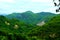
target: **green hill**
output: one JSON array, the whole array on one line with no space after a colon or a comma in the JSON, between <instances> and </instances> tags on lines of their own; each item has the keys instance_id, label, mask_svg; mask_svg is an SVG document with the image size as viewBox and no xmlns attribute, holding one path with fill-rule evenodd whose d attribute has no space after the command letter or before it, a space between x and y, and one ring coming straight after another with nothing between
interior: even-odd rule
<instances>
[{"instance_id":1,"label":"green hill","mask_svg":"<svg viewBox=\"0 0 60 40\"><path fill-rule=\"evenodd\" d=\"M6 17L12 19L13 18L24 21L26 24L34 24L34 25L38 23L38 22L45 21L46 22L56 15L57 14L49 13L51 12L46 12L34 13L30 11L25 11L27 12L19 13L11 13L13 14L6 15Z\"/></svg>"},{"instance_id":2,"label":"green hill","mask_svg":"<svg viewBox=\"0 0 60 40\"><path fill-rule=\"evenodd\" d=\"M32 38L32 37L35 37L32 39L36 39L37 40L37 39L41 40L39 39L44 40L60 40L60 15L56 15L58 16L53 17L50 21L41 27L42 26L34 28L28 32L28 36Z\"/></svg>"},{"instance_id":3,"label":"green hill","mask_svg":"<svg viewBox=\"0 0 60 40\"><path fill-rule=\"evenodd\" d=\"M13 15L12 14L9 15L9 16L7 15L7 16L2 16L2 15L0 15L0 40L60 40L60 14L57 15L56 14L52 14L47 12L47 13L43 12L41 13L34 14L34 13L29 11L27 13L24 12L24 13L20 14L20 13L13 13ZM28 20L26 19L26 16L27 16L28 19L30 17L30 19L32 19L32 17L36 19L36 21L39 20L38 22L40 22L40 20L43 21L47 22L43 26L36 26L36 25L33 25L32 21L31 24L27 24L27 23L25 23L25 21L22 20L24 18L26 20L30 23L29 21L29 19ZM24 16L21 16L23 18L19 19L20 18L20 16L19 17L17 17L18 16L18 14L20 15L24 15ZM38 14L39 16L37 16ZM42 18L40 19L40 17ZM27 15L25 16L25 15ZM31 16L33 16L31 17ZM28 13L29 13L29 14ZM46 14L47 14L47 15ZM11 15L11 16L10 15ZM30 16L29 16L30 15ZM36 16L37 16L37 17ZM31 21L31 20L30 20ZM34 22L34 21L33 22Z\"/></svg>"},{"instance_id":4,"label":"green hill","mask_svg":"<svg viewBox=\"0 0 60 40\"><path fill-rule=\"evenodd\" d=\"M0 40L27 40L26 36L25 32L26 33L30 30L32 29L32 25L28 25L23 22L16 19L9 19L3 16L0 16Z\"/></svg>"}]
</instances>

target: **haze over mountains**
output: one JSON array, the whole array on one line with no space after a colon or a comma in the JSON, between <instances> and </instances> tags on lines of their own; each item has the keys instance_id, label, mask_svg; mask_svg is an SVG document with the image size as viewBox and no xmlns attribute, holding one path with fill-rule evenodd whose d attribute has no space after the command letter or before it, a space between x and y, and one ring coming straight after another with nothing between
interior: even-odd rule
<instances>
[{"instance_id":1,"label":"haze over mountains","mask_svg":"<svg viewBox=\"0 0 60 40\"><path fill-rule=\"evenodd\" d=\"M36 23L43 21L47 22L48 21L53 17L56 15L56 14L48 12L45 12L35 13L31 11L25 11L27 12L19 13L13 13L5 16L10 19L14 18L24 22L27 24L32 24L30 23L34 24L38 24Z\"/></svg>"}]
</instances>

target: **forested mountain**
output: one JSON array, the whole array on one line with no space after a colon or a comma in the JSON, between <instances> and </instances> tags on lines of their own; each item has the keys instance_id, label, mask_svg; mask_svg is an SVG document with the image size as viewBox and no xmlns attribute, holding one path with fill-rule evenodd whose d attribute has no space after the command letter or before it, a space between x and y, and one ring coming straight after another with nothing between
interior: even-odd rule
<instances>
[{"instance_id":1,"label":"forested mountain","mask_svg":"<svg viewBox=\"0 0 60 40\"><path fill-rule=\"evenodd\" d=\"M32 38L33 36L33 39L40 40L60 40L60 14L54 17L47 23L41 27L42 26L38 27L37 27L33 29L30 31L29 30L28 36Z\"/></svg>"},{"instance_id":2,"label":"forested mountain","mask_svg":"<svg viewBox=\"0 0 60 40\"><path fill-rule=\"evenodd\" d=\"M18 14L16 13L13 14L14 18L12 18L12 14L10 14L11 16L10 17L11 17L11 19L8 17L7 16L2 16L2 15L0 15L0 40L60 40L60 14L59 14L55 16L55 14L50 15L52 13L49 14L44 12L44 13L42 12L42 13L33 14L33 15L37 16L38 18L39 16L36 15L41 15L42 18L43 18L44 21L44 18L42 17L43 16L43 13L44 15L47 14L46 16L43 17L46 17L46 18L49 17L50 19L48 19L48 22L46 22L43 26L37 26L32 24L32 23L31 24L27 24L24 21L16 18L14 17L19 15L18 14L21 15L23 14L24 16L27 14L27 17L30 17L28 16L29 15L31 16L33 12L28 12L28 13L26 13L26 14L24 13L24 14L22 13L22 14L20 14L18 13ZM31 14L28 14L28 13L31 13ZM49 15L47 16L47 15ZM44 13L45 13L45 14ZM54 15L54 16L53 16ZM40 20L40 19L39 19ZM40 21L39 22L40 22Z\"/></svg>"},{"instance_id":3,"label":"forested mountain","mask_svg":"<svg viewBox=\"0 0 60 40\"><path fill-rule=\"evenodd\" d=\"M22 21L15 19L9 19L1 15L0 16L0 40L19 40L17 39L22 40L27 40L25 37L28 31L35 27L36 26L30 25L25 24L23 21Z\"/></svg>"},{"instance_id":4,"label":"forested mountain","mask_svg":"<svg viewBox=\"0 0 60 40\"><path fill-rule=\"evenodd\" d=\"M38 24L36 23L43 21L47 22L49 20L53 17L57 15L49 12L46 12L34 13L31 11L25 11L27 12L19 13L11 13L13 14L6 15L6 17L12 19L13 18L24 21L26 24L32 24L30 23L34 24Z\"/></svg>"}]
</instances>

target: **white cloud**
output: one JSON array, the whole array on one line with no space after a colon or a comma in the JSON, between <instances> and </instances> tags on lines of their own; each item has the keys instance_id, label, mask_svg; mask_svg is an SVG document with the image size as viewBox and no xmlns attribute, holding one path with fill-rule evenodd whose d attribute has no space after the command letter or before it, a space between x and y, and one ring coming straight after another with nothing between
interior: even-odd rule
<instances>
[{"instance_id":1,"label":"white cloud","mask_svg":"<svg viewBox=\"0 0 60 40\"><path fill-rule=\"evenodd\" d=\"M51 0L0 0L0 10L1 8L0 12L3 12L7 13L8 15L8 13L17 12L22 12L30 10L34 12L49 11L52 12L54 11L53 9L54 7L53 1ZM53 11L50 11L52 10L53 10ZM3 11L1 11L1 10L2 10ZM53 8L52 8L52 7L53 7Z\"/></svg>"},{"instance_id":2,"label":"white cloud","mask_svg":"<svg viewBox=\"0 0 60 40\"><path fill-rule=\"evenodd\" d=\"M55 12L56 8L57 7L52 7L45 9L42 11L48 12L57 13Z\"/></svg>"},{"instance_id":3,"label":"white cloud","mask_svg":"<svg viewBox=\"0 0 60 40\"><path fill-rule=\"evenodd\" d=\"M10 3L14 3L16 1L14 0L0 0L0 3L7 3L5 2Z\"/></svg>"},{"instance_id":4,"label":"white cloud","mask_svg":"<svg viewBox=\"0 0 60 40\"><path fill-rule=\"evenodd\" d=\"M52 2L52 0L30 0L33 2L46 2L44 3L48 2Z\"/></svg>"}]
</instances>

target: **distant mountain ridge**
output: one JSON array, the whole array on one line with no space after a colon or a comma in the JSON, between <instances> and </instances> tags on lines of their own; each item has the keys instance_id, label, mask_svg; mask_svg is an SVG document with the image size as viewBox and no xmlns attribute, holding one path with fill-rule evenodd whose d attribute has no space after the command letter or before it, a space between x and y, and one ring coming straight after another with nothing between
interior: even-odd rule
<instances>
[{"instance_id":1,"label":"distant mountain ridge","mask_svg":"<svg viewBox=\"0 0 60 40\"><path fill-rule=\"evenodd\" d=\"M49 21L52 17L56 16L56 14L48 12L46 12L34 13L31 11L25 11L27 12L19 13L13 13L5 16L10 19L14 18L22 21L23 21L28 24L37 24L38 22L45 21L45 22Z\"/></svg>"}]
</instances>

